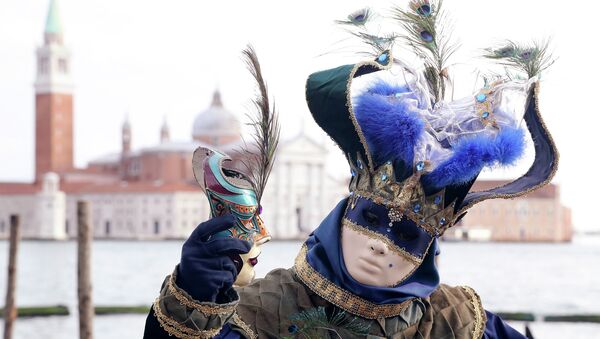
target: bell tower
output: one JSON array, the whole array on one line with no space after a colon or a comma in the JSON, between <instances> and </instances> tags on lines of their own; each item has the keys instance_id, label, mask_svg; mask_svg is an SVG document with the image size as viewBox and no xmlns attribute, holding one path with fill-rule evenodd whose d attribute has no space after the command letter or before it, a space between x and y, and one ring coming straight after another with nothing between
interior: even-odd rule
<instances>
[{"instance_id":1,"label":"bell tower","mask_svg":"<svg viewBox=\"0 0 600 339\"><path fill-rule=\"evenodd\" d=\"M35 113L36 117L35 146L35 179L38 183L47 172L55 172L59 173L71 170L73 166L73 86L71 76L71 65L70 52L63 42L63 30L59 15L58 0L50 0L44 33L44 43L36 50L37 62L37 68L35 86Z\"/></svg>"}]
</instances>

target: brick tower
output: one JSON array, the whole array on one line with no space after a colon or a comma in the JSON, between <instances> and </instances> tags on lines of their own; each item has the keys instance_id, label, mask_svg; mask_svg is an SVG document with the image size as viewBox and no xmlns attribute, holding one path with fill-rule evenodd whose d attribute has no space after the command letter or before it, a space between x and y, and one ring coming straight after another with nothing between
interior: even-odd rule
<instances>
[{"instance_id":1,"label":"brick tower","mask_svg":"<svg viewBox=\"0 0 600 339\"><path fill-rule=\"evenodd\" d=\"M47 172L55 172L59 173L71 170L73 166L73 88L70 72L71 68L70 51L63 45L63 32L59 14L57 0L50 0L44 34L44 44L37 49L37 74L35 83L36 107L35 181L39 182Z\"/></svg>"}]
</instances>

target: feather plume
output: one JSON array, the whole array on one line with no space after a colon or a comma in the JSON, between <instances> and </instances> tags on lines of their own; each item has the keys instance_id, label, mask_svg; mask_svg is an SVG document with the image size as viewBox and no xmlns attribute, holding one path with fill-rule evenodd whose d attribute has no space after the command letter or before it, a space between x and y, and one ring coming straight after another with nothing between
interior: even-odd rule
<instances>
[{"instance_id":1,"label":"feather plume","mask_svg":"<svg viewBox=\"0 0 600 339\"><path fill-rule=\"evenodd\" d=\"M255 113L247 115L250 120L249 124L253 129L252 139L253 143L252 149L245 143L242 149L243 154L242 161L244 167L249 175L250 182L256 193L259 204L273 166L279 139L280 129L275 104L271 104L269 97L268 88L263 76L260 64L256 53L252 45L248 45L242 52L247 68L256 82L257 88L257 93L255 97L252 101Z\"/></svg>"},{"instance_id":2,"label":"feather plume","mask_svg":"<svg viewBox=\"0 0 600 339\"><path fill-rule=\"evenodd\" d=\"M392 9L393 17L403 28L405 32L402 37L413 50L417 56L423 60L424 64L424 75L428 82L433 96L436 102L443 100L445 95L448 78L448 73L447 69L449 59L458 47L458 44L454 43L447 31L450 30L449 24L445 13L442 9L442 0L413 0L410 4L411 11L406 10L400 7L396 7Z\"/></svg>"},{"instance_id":3,"label":"feather plume","mask_svg":"<svg viewBox=\"0 0 600 339\"><path fill-rule=\"evenodd\" d=\"M374 56L380 55L383 51L390 50L398 36L393 33L389 33L381 35L377 35L370 32L370 31L366 25L372 22L376 16L368 7L354 12L349 15L346 20L336 20L335 23L343 27L344 30L351 35L357 38L363 43L370 47L370 51L367 54Z\"/></svg>"},{"instance_id":4,"label":"feather plume","mask_svg":"<svg viewBox=\"0 0 600 339\"><path fill-rule=\"evenodd\" d=\"M319 307L308 309L297 313L290 316L291 325L287 330L293 335L282 337L285 339L297 338L301 336L305 338L315 338L319 336L319 330L324 330L338 338L342 338L340 331L344 330L357 337L365 337L370 331L371 323L352 315L348 314L344 311L336 310L329 312L324 307L320 306Z\"/></svg>"},{"instance_id":5,"label":"feather plume","mask_svg":"<svg viewBox=\"0 0 600 339\"><path fill-rule=\"evenodd\" d=\"M538 76L556 61L548 50L549 44L548 40L541 42L533 42L528 45L521 44L508 40L503 44L495 48L489 48L485 49L484 57L490 59L497 60L500 64L514 69L527 74L528 78L532 78Z\"/></svg>"}]
</instances>

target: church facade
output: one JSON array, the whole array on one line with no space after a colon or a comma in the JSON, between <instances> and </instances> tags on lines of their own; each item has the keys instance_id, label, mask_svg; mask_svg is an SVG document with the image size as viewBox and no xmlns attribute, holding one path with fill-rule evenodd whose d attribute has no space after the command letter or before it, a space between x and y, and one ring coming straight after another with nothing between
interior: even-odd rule
<instances>
[{"instance_id":1,"label":"church facade","mask_svg":"<svg viewBox=\"0 0 600 339\"><path fill-rule=\"evenodd\" d=\"M132 125L126 120L122 125L122 150L92 160L85 169L75 168L73 162L73 88L70 65L70 53L63 40L63 32L56 0L51 0L44 33L44 43L37 50L37 76L35 84L35 178L33 183L0 183L0 237L7 238L9 214L20 214L23 238L36 239L66 239L77 237L76 206L79 200L90 201L95 239L154 239L185 238L201 222L209 217L208 201L193 177L191 161L193 152L199 146L212 147L229 154L242 145L240 121L223 104L219 91L214 91L211 107L197 115L192 125L191 141L172 141L166 120L159 132L160 140L158 144L137 150L131 149ZM337 181L326 172L327 149L304 134L292 138L281 141L269 186L263 198L264 211L262 216L275 239L290 239L302 237L311 231L343 195L346 183Z\"/></svg>"},{"instance_id":2,"label":"church facade","mask_svg":"<svg viewBox=\"0 0 600 339\"><path fill-rule=\"evenodd\" d=\"M37 50L35 93L35 180L31 183L0 183L0 238L8 238L10 215L17 214L21 217L22 237L32 239L69 239L77 236L76 211L77 200L90 201L95 239L156 239L185 238L201 222L209 217L208 201L193 177L191 162L193 152L198 146L212 147L229 154L241 145L241 124L234 114L227 110L218 91L214 91L211 105L197 116L191 125L191 139L184 141L173 141L166 120L157 132L158 144L135 150L131 146L133 126L126 120L122 126L122 146L118 152L101 156L89 162L86 168L75 168L73 161L73 97L74 93L70 63L70 52L63 40L63 32L56 0L50 0L43 43ZM262 216L274 239L290 239L303 238L315 228L330 210L347 192L347 182L341 182L326 172L327 149L302 133L294 138L281 141L270 181L263 197L264 212ZM476 206L448 235L452 239L507 241L571 241L572 229L570 210L561 204L558 186L552 184L526 197L510 200L497 200ZM485 189L503 184L500 181L480 182L474 189Z\"/></svg>"}]
</instances>

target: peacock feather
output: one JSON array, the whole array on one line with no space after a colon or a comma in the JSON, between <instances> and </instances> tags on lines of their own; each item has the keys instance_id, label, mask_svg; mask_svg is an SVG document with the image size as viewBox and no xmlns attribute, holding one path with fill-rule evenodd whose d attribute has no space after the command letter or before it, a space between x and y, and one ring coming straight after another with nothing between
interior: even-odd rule
<instances>
[{"instance_id":1,"label":"peacock feather","mask_svg":"<svg viewBox=\"0 0 600 339\"><path fill-rule=\"evenodd\" d=\"M535 41L527 45L508 40L501 45L495 48L486 48L484 56L485 58L497 60L500 64L526 74L529 79L540 75L545 70L552 65L555 61L548 49L549 45L549 40L538 42Z\"/></svg>"},{"instance_id":2,"label":"peacock feather","mask_svg":"<svg viewBox=\"0 0 600 339\"><path fill-rule=\"evenodd\" d=\"M283 338L287 339L299 337L308 339L319 338L318 332L323 330L335 334L338 338L343 339L339 331L343 329L354 336L363 337L367 335L370 331L371 323L355 316L350 316L344 311L336 309L330 314L327 313L325 307L320 306L302 311L295 314L290 317L291 324L288 329L291 335Z\"/></svg>"},{"instance_id":3,"label":"peacock feather","mask_svg":"<svg viewBox=\"0 0 600 339\"><path fill-rule=\"evenodd\" d=\"M242 149L243 156L242 161L254 190L259 204L274 163L280 132L280 127L275 106L270 103L266 81L264 80L260 64L256 52L252 46L248 45L242 52L247 68L256 82L257 86L257 93L252 102L256 112L247 115L250 121L249 124L253 129L252 139L254 145L250 148L246 143Z\"/></svg>"},{"instance_id":4,"label":"peacock feather","mask_svg":"<svg viewBox=\"0 0 600 339\"><path fill-rule=\"evenodd\" d=\"M443 100L445 95L447 82L449 82L447 70L449 59L459 46L452 40L448 32L450 28L445 12L442 9L442 0L414 0L410 2L409 10L399 7L392 8L392 16L404 30L403 39L424 62L424 75L427 80L435 102Z\"/></svg>"},{"instance_id":5,"label":"peacock feather","mask_svg":"<svg viewBox=\"0 0 600 339\"><path fill-rule=\"evenodd\" d=\"M381 54L383 51L390 50L398 36L394 33L382 34L384 35L373 34L366 25L374 21L375 16L372 10L365 8L352 13L344 20L336 20L335 23L341 25L346 32L357 38L363 43L369 46L371 50L368 54L374 55L375 56Z\"/></svg>"}]
</instances>

